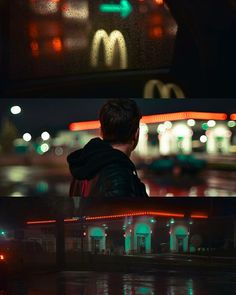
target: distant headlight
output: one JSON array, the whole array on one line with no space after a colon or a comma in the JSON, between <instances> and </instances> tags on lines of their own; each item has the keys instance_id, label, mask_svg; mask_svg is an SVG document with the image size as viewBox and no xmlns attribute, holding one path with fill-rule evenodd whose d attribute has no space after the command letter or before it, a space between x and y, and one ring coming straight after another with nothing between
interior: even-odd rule
<instances>
[{"instance_id":1,"label":"distant headlight","mask_svg":"<svg viewBox=\"0 0 236 295\"><path fill-rule=\"evenodd\" d=\"M0 255L0 261L6 260L5 259L4 255Z\"/></svg>"}]
</instances>

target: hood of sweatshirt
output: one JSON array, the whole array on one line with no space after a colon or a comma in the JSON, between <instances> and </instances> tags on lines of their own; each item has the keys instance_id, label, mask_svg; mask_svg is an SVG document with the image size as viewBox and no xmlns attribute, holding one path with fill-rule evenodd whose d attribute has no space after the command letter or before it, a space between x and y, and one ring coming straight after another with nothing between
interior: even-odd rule
<instances>
[{"instance_id":1,"label":"hood of sweatshirt","mask_svg":"<svg viewBox=\"0 0 236 295\"><path fill-rule=\"evenodd\" d=\"M131 160L122 152L118 150L113 148L109 143L99 138L94 138L87 143L84 148L71 153L67 158L68 163L70 171L73 177L79 180L85 180L85 179L89 180L95 177L95 175L101 171L104 167L111 164L116 163L132 170L136 171L135 167Z\"/></svg>"}]
</instances>

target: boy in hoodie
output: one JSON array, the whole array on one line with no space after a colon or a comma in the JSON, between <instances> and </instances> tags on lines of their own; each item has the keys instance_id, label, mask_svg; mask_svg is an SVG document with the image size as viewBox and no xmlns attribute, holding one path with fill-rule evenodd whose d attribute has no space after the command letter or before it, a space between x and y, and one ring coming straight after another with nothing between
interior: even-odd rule
<instances>
[{"instance_id":1,"label":"boy in hoodie","mask_svg":"<svg viewBox=\"0 0 236 295\"><path fill-rule=\"evenodd\" d=\"M111 198L144 198L148 197L144 185L138 177L135 166L130 159L131 154L137 145L139 137L139 126L141 115L137 105L133 100L127 99L111 99L101 108L99 119L100 119L102 139L98 138L92 139L85 147L70 154L67 159L71 173L73 177L70 189L70 196L91 197L98 199Z\"/></svg>"}]
</instances>

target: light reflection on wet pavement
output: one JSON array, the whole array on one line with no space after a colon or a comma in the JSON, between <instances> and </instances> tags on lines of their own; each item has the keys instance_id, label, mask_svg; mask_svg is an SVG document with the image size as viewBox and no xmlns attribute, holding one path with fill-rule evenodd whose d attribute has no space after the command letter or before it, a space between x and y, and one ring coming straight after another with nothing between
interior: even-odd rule
<instances>
[{"instance_id":1,"label":"light reflection on wet pavement","mask_svg":"<svg viewBox=\"0 0 236 295\"><path fill-rule=\"evenodd\" d=\"M26 279L20 279L12 281L7 291L1 294L8 295L81 295L108 295L112 294L135 295L152 295L156 294L179 295L231 294L235 294L236 282L236 274L202 274L170 273L140 274L110 273L86 272L77 272L63 272L54 274L36 275Z\"/></svg>"},{"instance_id":2,"label":"light reflection on wet pavement","mask_svg":"<svg viewBox=\"0 0 236 295\"><path fill-rule=\"evenodd\" d=\"M149 190L151 196L163 196L167 197L182 196L196 197L200 196L211 197L211 196L218 197L231 197L236 196L236 172L232 171L222 171L206 170L199 176L191 176L174 179L157 176L152 179L145 179L144 181Z\"/></svg>"},{"instance_id":3,"label":"light reflection on wet pavement","mask_svg":"<svg viewBox=\"0 0 236 295\"><path fill-rule=\"evenodd\" d=\"M8 166L0 170L0 196L44 196L48 196L52 195L57 196L65 196L69 194L69 188L71 177L67 168L68 167L51 167L13 166ZM232 171L219 171L207 170L200 175L202 176L190 176L186 178L184 177L177 179L168 178L161 177L157 175L152 178L142 178L142 180L146 186L150 196L163 196L167 197L182 196L188 196L192 197L203 196L214 196L223 197L236 196L236 172Z\"/></svg>"},{"instance_id":4,"label":"light reflection on wet pavement","mask_svg":"<svg viewBox=\"0 0 236 295\"><path fill-rule=\"evenodd\" d=\"M0 196L48 196L52 195L57 196L67 196L69 193L69 188L71 177L67 168L68 167L48 167L12 166L0 168ZM208 170L203 172L201 176L191 176L187 178L182 177L178 179L168 178L161 177L157 175L152 178L143 178L142 181L144 181L150 196L163 196L167 197L182 196L188 196L192 197L203 196L220 196L224 197L231 196L236 196L236 171L212 171Z\"/></svg>"}]
</instances>

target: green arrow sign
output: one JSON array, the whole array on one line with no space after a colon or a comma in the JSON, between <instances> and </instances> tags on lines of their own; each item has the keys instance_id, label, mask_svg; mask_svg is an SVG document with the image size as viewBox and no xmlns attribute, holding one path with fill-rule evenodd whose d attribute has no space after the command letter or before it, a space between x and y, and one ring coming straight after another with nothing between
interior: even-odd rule
<instances>
[{"instance_id":1,"label":"green arrow sign","mask_svg":"<svg viewBox=\"0 0 236 295\"><path fill-rule=\"evenodd\" d=\"M121 17L124 18L128 17L129 15L132 11L132 7L128 0L121 0L120 3L121 4L101 4L99 8L100 12L109 13L120 13Z\"/></svg>"}]
</instances>

